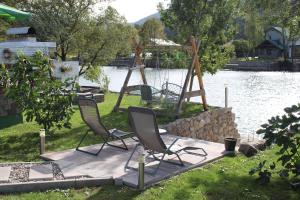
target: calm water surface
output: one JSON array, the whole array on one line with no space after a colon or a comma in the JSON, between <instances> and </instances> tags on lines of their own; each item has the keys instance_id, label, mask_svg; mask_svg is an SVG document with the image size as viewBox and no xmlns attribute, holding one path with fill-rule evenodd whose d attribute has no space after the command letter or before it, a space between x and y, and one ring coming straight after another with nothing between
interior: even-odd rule
<instances>
[{"instance_id":1,"label":"calm water surface","mask_svg":"<svg viewBox=\"0 0 300 200\"><path fill-rule=\"evenodd\" d=\"M207 100L210 105L219 106L224 106L224 85L227 84L229 89L229 106L231 106L236 114L236 122L238 125L239 132L245 137L251 137L256 130L271 117L275 115L282 114L284 108L293 104L300 102L300 73L274 72L248 72L226 71L221 71L214 75L206 74L204 76L204 82L207 96ZM183 85L184 80L187 70L178 69L174 70L164 70L146 69L147 83L158 88L166 81ZM127 69L112 67L104 67L104 73L110 78L109 90L119 92L122 86L127 73ZM139 72L134 70L129 84L140 84L142 83ZM83 84L88 84L88 81L82 79L79 81ZM197 82L195 82L193 87L197 90ZM194 98L193 101L199 101L199 98Z\"/></svg>"}]
</instances>

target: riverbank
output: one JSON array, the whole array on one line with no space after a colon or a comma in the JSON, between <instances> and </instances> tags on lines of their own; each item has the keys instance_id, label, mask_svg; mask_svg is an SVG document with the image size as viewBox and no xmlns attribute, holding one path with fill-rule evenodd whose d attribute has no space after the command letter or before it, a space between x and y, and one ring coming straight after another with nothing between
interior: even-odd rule
<instances>
[{"instance_id":1,"label":"riverbank","mask_svg":"<svg viewBox=\"0 0 300 200\"><path fill-rule=\"evenodd\" d=\"M295 61L293 65L292 62L286 63L280 62L282 61L272 60L262 60L254 61L256 60L252 61L233 61L225 65L224 69L228 70L239 71L282 71L299 72L300 70L300 63L297 62L299 61Z\"/></svg>"}]
</instances>

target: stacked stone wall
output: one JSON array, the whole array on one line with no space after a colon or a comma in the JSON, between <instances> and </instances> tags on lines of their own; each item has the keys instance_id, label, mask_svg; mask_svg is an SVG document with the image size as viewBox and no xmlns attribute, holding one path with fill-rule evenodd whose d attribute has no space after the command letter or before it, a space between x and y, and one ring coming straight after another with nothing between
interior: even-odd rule
<instances>
[{"instance_id":1,"label":"stacked stone wall","mask_svg":"<svg viewBox=\"0 0 300 200\"><path fill-rule=\"evenodd\" d=\"M195 138L215 142L224 143L224 138L227 137L240 138L240 134L238 133L237 126L235 122L235 114L233 113L231 108L220 108L208 111L199 114L199 115L189 118L179 119L167 125L166 127L169 133L174 134L180 136Z\"/></svg>"}]
</instances>

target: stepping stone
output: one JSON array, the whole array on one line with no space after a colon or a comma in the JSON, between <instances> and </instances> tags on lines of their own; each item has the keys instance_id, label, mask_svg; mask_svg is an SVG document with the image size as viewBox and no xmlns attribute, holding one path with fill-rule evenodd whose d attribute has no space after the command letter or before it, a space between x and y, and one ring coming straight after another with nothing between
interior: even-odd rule
<instances>
[{"instance_id":1,"label":"stepping stone","mask_svg":"<svg viewBox=\"0 0 300 200\"><path fill-rule=\"evenodd\" d=\"M10 166L8 167L0 167L0 182L7 182L9 181L10 171L11 173L11 168Z\"/></svg>"},{"instance_id":2,"label":"stepping stone","mask_svg":"<svg viewBox=\"0 0 300 200\"><path fill-rule=\"evenodd\" d=\"M35 180L46 180L53 179L53 173L52 164L44 164L40 165L32 166L30 169L29 175L29 179L30 181Z\"/></svg>"}]
</instances>

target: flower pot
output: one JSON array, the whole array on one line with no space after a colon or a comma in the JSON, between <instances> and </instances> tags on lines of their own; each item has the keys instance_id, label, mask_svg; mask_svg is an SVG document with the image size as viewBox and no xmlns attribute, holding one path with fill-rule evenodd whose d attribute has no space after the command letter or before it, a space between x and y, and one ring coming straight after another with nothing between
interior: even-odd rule
<instances>
[{"instance_id":1,"label":"flower pot","mask_svg":"<svg viewBox=\"0 0 300 200\"><path fill-rule=\"evenodd\" d=\"M235 147L237 142L237 139L235 138L226 138L224 139L225 145L225 150L228 151L235 151Z\"/></svg>"}]
</instances>

